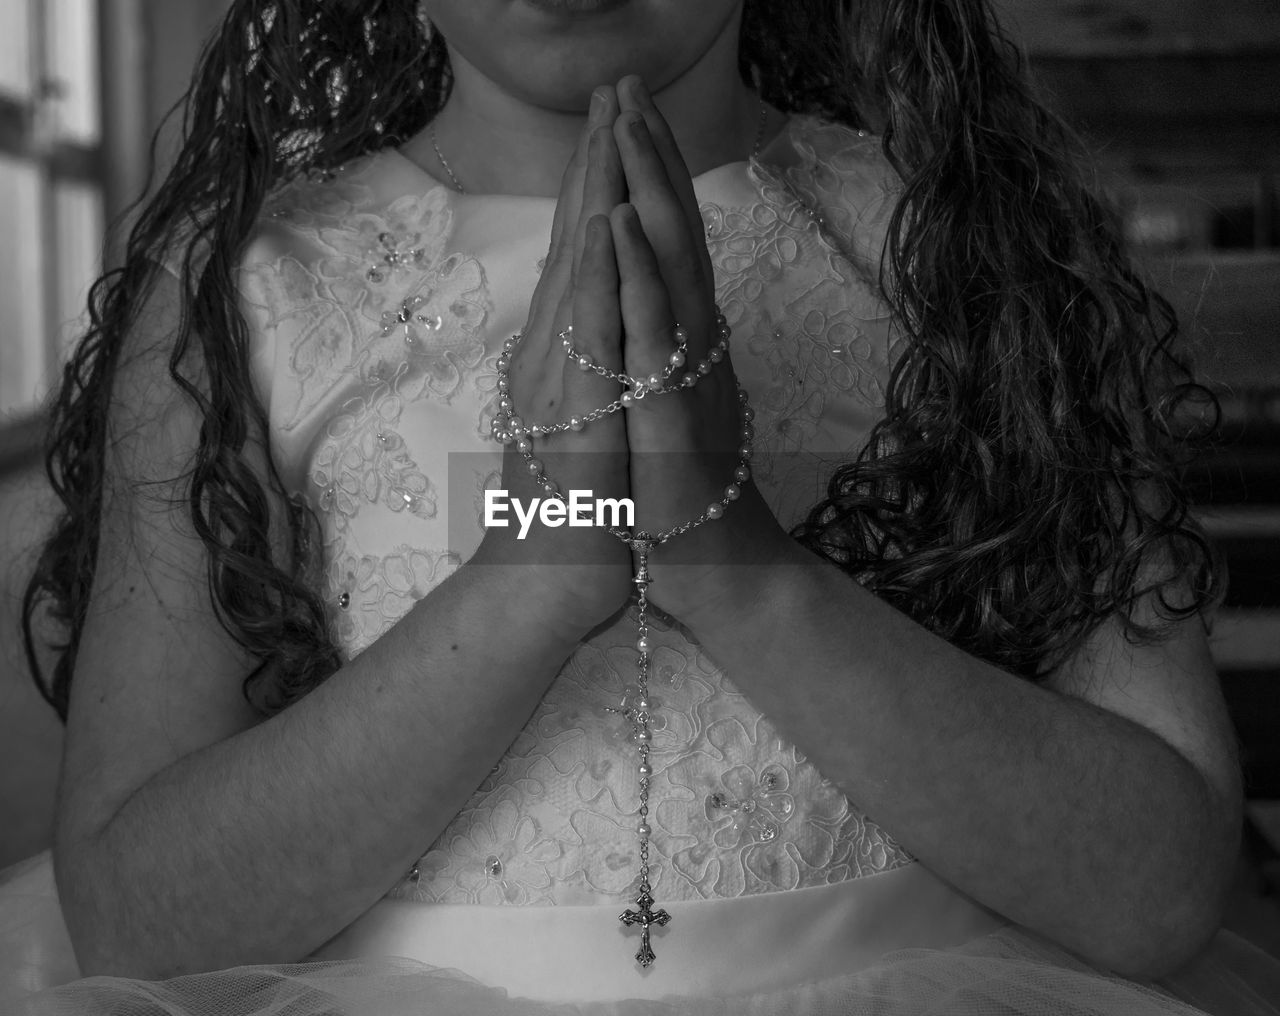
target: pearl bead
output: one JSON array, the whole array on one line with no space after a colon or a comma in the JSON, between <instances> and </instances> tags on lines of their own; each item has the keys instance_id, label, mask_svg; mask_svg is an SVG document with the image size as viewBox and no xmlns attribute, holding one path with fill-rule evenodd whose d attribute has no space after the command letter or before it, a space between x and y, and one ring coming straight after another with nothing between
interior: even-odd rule
<instances>
[{"instance_id":1,"label":"pearl bead","mask_svg":"<svg viewBox=\"0 0 1280 1016\"><path fill-rule=\"evenodd\" d=\"M637 640L636 645L637 650L642 653L649 653L652 647L652 643L650 639L646 637L643 637ZM644 706L639 706L639 708L644 708Z\"/></svg>"},{"instance_id":2,"label":"pearl bead","mask_svg":"<svg viewBox=\"0 0 1280 1016\"><path fill-rule=\"evenodd\" d=\"M527 467L530 474L536 476L542 472L543 468L543 464L538 458L532 458L527 463Z\"/></svg>"},{"instance_id":3,"label":"pearl bead","mask_svg":"<svg viewBox=\"0 0 1280 1016\"><path fill-rule=\"evenodd\" d=\"M560 488L557 482L553 481L548 481L543 484L543 489L546 494L550 496L554 496L559 493Z\"/></svg>"},{"instance_id":4,"label":"pearl bead","mask_svg":"<svg viewBox=\"0 0 1280 1016\"><path fill-rule=\"evenodd\" d=\"M750 479L751 475L750 469L746 465L741 465L735 469L734 474L735 479L740 483L745 483Z\"/></svg>"},{"instance_id":5,"label":"pearl bead","mask_svg":"<svg viewBox=\"0 0 1280 1016\"><path fill-rule=\"evenodd\" d=\"M682 386L686 388L693 388L696 384L698 379L696 375L692 373L687 373L682 377L681 382Z\"/></svg>"},{"instance_id":6,"label":"pearl bead","mask_svg":"<svg viewBox=\"0 0 1280 1016\"><path fill-rule=\"evenodd\" d=\"M533 448L533 443L525 436L521 436L516 442L516 448L521 454L531 452Z\"/></svg>"},{"instance_id":7,"label":"pearl bead","mask_svg":"<svg viewBox=\"0 0 1280 1016\"><path fill-rule=\"evenodd\" d=\"M677 350L669 356L669 362L672 366L677 368L683 366L686 360L685 354L681 350Z\"/></svg>"},{"instance_id":8,"label":"pearl bead","mask_svg":"<svg viewBox=\"0 0 1280 1016\"><path fill-rule=\"evenodd\" d=\"M514 335L505 340L503 350L507 352L513 351L519 341Z\"/></svg>"},{"instance_id":9,"label":"pearl bead","mask_svg":"<svg viewBox=\"0 0 1280 1016\"><path fill-rule=\"evenodd\" d=\"M651 735L649 731L642 729L636 732L636 740L642 744L648 744L651 740Z\"/></svg>"},{"instance_id":10,"label":"pearl bead","mask_svg":"<svg viewBox=\"0 0 1280 1016\"><path fill-rule=\"evenodd\" d=\"M501 377L498 381L497 386L499 391L506 393L510 390L510 381L505 377Z\"/></svg>"},{"instance_id":11,"label":"pearl bead","mask_svg":"<svg viewBox=\"0 0 1280 1016\"><path fill-rule=\"evenodd\" d=\"M723 342L728 340L732 334L730 327L726 324L722 324L719 330L719 337Z\"/></svg>"},{"instance_id":12,"label":"pearl bead","mask_svg":"<svg viewBox=\"0 0 1280 1016\"><path fill-rule=\"evenodd\" d=\"M570 429L576 432L582 430L585 425L581 417L575 416L570 419L569 423Z\"/></svg>"},{"instance_id":13,"label":"pearl bead","mask_svg":"<svg viewBox=\"0 0 1280 1016\"><path fill-rule=\"evenodd\" d=\"M514 407L513 400L508 396L504 394L499 400L499 407L505 412L509 414Z\"/></svg>"},{"instance_id":14,"label":"pearl bead","mask_svg":"<svg viewBox=\"0 0 1280 1016\"><path fill-rule=\"evenodd\" d=\"M637 827L637 833L641 838L648 839L651 835L651 828L647 823L641 822Z\"/></svg>"},{"instance_id":15,"label":"pearl bead","mask_svg":"<svg viewBox=\"0 0 1280 1016\"><path fill-rule=\"evenodd\" d=\"M755 434L754 427L749 423L744 423L740 430L740 437L744 440L750 440L754 438Z\"/></svg>"},{"instance_id":16,"label":"pearl bead","mask_svg":"<svg viewBox=\"0 0 1280 1016\"><path fill-rule=\"evenodd\" d=\"M739 457L743 459L749 459L753 452L753 447L752 443L748 441L741 444L738 450Z\"/></svg>"},{"instance_id":17,"label":"pearl bead","mask_svg":"<svg viewBox=\"0 0 1280 1016\"><path fill-rule=\"evenodd\" d=\"M658 373L654 373L649 376L646 381L648 388L655 392L659 392L663 389L664 383L662 376Z\"/></svg>"},{"instance_id":18,"label":"pearl bead","mask_svg":"<svg viewBox=\"0 0 1280 1016\"><path fill-rule=\"evenodd\" d=\"M744 389L739 389L738 394L738 400L740 403L745 405L748 401L748 392Z\"/></svg>"},{"instance_id":19,"label":"pearl bead","mask_svg":"<svg viewBox=\"0 0 1280 1016\"><path fill-rule=\"evenodd\" d=\"M754 420L756 414L754 409L748 406L745 406L742 412L742 417L744 421L749 423Z\"/></svg>"},{"instance_id":20,"label":"pearl bead","mask_svg":"<svg viewBox=\"0 0 1280 1016\"><path fill-rule=\"evenodd\" d=\"M698 364L696 370L697 374L704 377L709 375L712 371L712 364L705 360Z\"/></svg>"},{"instance_id":21,"label":"pearl bead","mask_svg":"<svg viewBox=\"0 0 1280 1016\"><path fill-rule=\"evenodd\" d=\"M512 415L509 421L510 426L513 431L520 432L524 431L524 424L522 418L517 415Z\"/></svg>"},{"instance_id":22,"label":"pearl bead","mask_svg":"<svg viewBox=\"0 0 1280 1016\"><path fill-rule=\"evenodd\" d=\"M719 364L724 358L724 353L722 349L716 347L709 350L708 355L708 360L712 363Z\"/></svg>"},{"instance_id":23,"label":"pearl bead","mask_svg":"<svg viewBox=\"0 0 1280 1016\"><path fill-rule=\"evenodd\" d=\"M632 408L635 402L635 397L632 391L622 392L619 400L621 404L624 408Z\"/></svg>"},{"instance_id":24,"label":"pearl bead","mask_svg":"<svg viewBox=\"0 0 1280 1016\"><path fill-rule=\"evenodd\" d=\"M673 337L677 345L680 346L687 344L689 337L687 329L682 326L677 326L674 330Z\"/></svg>"},{"instance_id":25,"label":"pearl bead","mask_svg":"<svg viewBox=\"0 0 1280 1016\"><path fill-rule=\"evenodd\" d=\"M510 445L515 441L516 437L514 434L508 431L503 431L498 438L503 445Z\"/></svg>"},{"instance_id":26,"label":"pearl bead","mask_svg":"<svg viewBox=\"0 0 1280 1016\"><path fill-rule=\"evenodd\" d=\"M716 520L720 519L724 513L724 507L720 502L716 502L709 505L705 511L709 519Z\"/></svg>"},{"instance_id":27,"label":"pearl bead","mask_svg":"<svg viewBox=\"0 0 1280 1016\"><path fill-rule=\"evenodd\" d=\"M638 710L649 710L651 706L650 700L642 697L636 701L635 706Z\"/></svg>"},{"instance_id":28,"label":"pearl bead","mask_svg":"<svg viewBox=\"0 0 1280 1016\"><path fill-rule=\"evenodd\" d=\"M730 501L735 501L739 499L741 495L741 489L736 483L726 486L724 494L725 498Z\"/></svg>"},{"instance_id":29,"label":"pearl bead","mask_svg":"<svg viewBox=\"0 0 1280 1016\"><path fill-rule=\"evenodd\" d=\"M638 767L637 771L639 776L643 777L647 777L651 776L653 771L651 766L646 763L642 763Z\"/></svg>"},{"instance_id":30,"label":"pearl bead","mask_svg":"<svg viewBox=\"0 0 1280 1016\"><path fill-rule=\"evenodd\" d=\"M585 372L591 369L592 363L589 357L585 356L579 356L576 362L579 369Z\"/></svg>"},{"instance_id":31,"label":"pearl bead","mask_svg":"<svg viewBox=\"0 0 1280 1016\"><path fill-rule=\"evenodd\" d=\"M508 369L510 361L508 356L504 354L499 357L496 365L499 372L504 372Z\"/></svg>"}]
</instances>

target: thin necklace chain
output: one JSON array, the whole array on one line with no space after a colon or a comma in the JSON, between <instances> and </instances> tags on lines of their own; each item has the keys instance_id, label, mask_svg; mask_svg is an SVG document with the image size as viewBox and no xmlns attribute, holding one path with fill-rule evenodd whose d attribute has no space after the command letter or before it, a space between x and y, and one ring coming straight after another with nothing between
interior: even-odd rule
<instances>
[{"instance_id":1,"label":"thin necklace chain","mask_svg":"<svg viewBox=\"0 0 1280 1016\"><path fill-rule=\"evenodd\" d=\"M467 194L441 149L434 128L434 120L427 127L428 137L436 157L440 164L446 172L453 187L460 194ZM754 161L759 155L763 144L768 116L768 108L762 97L759 100L759 117L753 146L750 157Z\"/></svg>"}]
</instances>

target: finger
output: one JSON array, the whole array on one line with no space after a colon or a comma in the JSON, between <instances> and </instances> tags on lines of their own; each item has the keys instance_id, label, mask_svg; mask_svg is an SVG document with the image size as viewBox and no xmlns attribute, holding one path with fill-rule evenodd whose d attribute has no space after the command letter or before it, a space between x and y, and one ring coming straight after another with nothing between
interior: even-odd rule
<instances>
[{"instance_id":1,"label":"finger","mask_svg":"<svg viewBox=\"0 0 1280 1016\"><path fill-rule=\"evenodd\" d=\"M594 91L586 124L564 173L554 215L547 259L535 290L533 306L539 310L538 319L529 323L532 330L552 327L546 319L548 312L557 313L563 294L570 284L574 243L581 211L583 189L588 163L589 142L593 129L612 122L617 114L617 98L613 86L602 86Z\"/></svg>"},{"instance_id":2,"label":"finger","mask_svg":"<svg viewBox=\"0 0 1280 1016\"><path fill-rule=\"evenodd\" d=\"M646 237L656 259L676 319L690 332L690 355L703 357L708 347L714 293L704 266L700 243L695 245L663 164L650 138L644 118L637 113L625 113L614 123L630 201L638 214ZM625 281L626 269L621 269Z\"/></svg>"},{"instance_id":3,"label":"finger","mask_svg":"<svg viewBox=\"0 0 1280 1016\"><path fill-rule=\"evenodd\" d=\"M663 388L680 384L689 367L687 356L678 352L677 323L659 263L634 206L622 203L609 217L620 280L619 291L620 307L625 336L623 358L625 372L633 378L647 381L650 387L666 372L671 378L660 382Z\"/></svg>"},{"instance_id":4,"label":"finger","mask_svg":"<svg viewBox=\"0 0 1280 1016\"><path fill-rule=\"evenodd\" d=\"M624 199L625 185L621 162L611 126L605 125L596 128L591 134L588 145L588 165L583 185L582 204L573 249L572 278L576 279L582 258L587 223L596 215L607 215Z\"/></svg>"},{"instance_id":5,"label":"finger","mask_svg":"<svg viewBox=\"0 0 1280 1016\"><path fill-rule=\"evenodd\" d=\"M713 278L712 267L707 249L705 227L689 170L668 123L654 102L642 79L637 75L631 75L618 82L617 99L621 112L637 111L643 115L655 148L666 170L668 178L686 217L694 246L701 254L707 276Z\"/></svg>"},{"instance_id":6,"label":"finger","mask_svg":"<svg viewBox=\"0 0 1280 1016\"><path fill-rule=\"evenodd\" d=\"M615 372L622 370L621 315L619 300L619 274L609 217L598 213L587 220L584 231L583 254L576 284L573 290L571 309L573 326L572 339L575 350L593 362ZM618 385L566 356L564 368L564 386L567 414L580 417L594 408L606 405L619 395Z\"/></svg>"},{"instance_id":7,"label":"finger","mask_svg":"<svg viewBox=\"0 0 1280 1016\"><path fill-rule=\"evenodd\" d=\"M587 121L563 177L553 220L548 265L552 262L561 249L571 243L576 234L581 211L583 185L587 170L589 142L593 131L599 126L612 123L618 113L617 91L611 86L605 85L594 90L588 112Z\"/></svg>"}]
</instances>

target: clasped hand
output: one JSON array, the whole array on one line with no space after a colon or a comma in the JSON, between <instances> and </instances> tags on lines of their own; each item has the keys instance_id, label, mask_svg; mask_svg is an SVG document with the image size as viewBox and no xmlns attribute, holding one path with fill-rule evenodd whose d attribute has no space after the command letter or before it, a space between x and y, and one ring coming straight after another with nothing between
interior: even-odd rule
<instances>
[{"instance_id":1,"label":"clasped hand","mask_svg":"<svg viewBox=\"0 0 1280 1016\"><path fill-rule=\"evenodd\" d=\"M671 378L671 387L704 360L719 340L713 273L691 177L670 129L637 76L596 90L577 151L565 173L554 219L549 257L535 293L523 338L510 356L507 397L525 426L570 421L620 398L619 383L567 357L560 335L572 324L572 344L594 364L633 378L648 378L672 364L677 324L688 332L686 360ZM534 435L537 457L561 491L590 490L595 497L630 498L636 507L633 530L659 534L695 519L724 498L751 432L743 423L731 357L726 357L693 387L635 401L630 408L551 435ZM724 515L664 543L651 554L652 601L698 630L694 620L733 610L744 589L731 565L780 561L793 546L750 481L741 483ZM543 579L538 592L584 631L611 616L631 592L631 551L606 530L538 528L519 549L507 531L489 530L504 546L503 560L537 565ZM524 456L512 446L505 456L504 481L513 497L546 496L534 483Z\"/></svg>"}]
</instances>

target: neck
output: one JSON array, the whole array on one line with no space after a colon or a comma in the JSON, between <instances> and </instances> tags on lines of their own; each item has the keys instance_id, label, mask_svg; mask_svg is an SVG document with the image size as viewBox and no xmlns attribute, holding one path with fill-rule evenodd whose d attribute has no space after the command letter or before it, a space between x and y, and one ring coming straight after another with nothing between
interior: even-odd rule
<instances>
[{"instance_id":1,"label":"neck","mask_svg":"<svg viewBox=\"0 0 1280 1016\"><path fill-rule=\"evenodd\" d=\"M468 194L501 194L554 197L558 194L562 176L585 122L586 110L566 112L533 104L506 91L451 49L450 56L454 77L452 94L432 124L441 153ZM654 101L670 124L692 176L749 156L755 143L759 118L758 100L742 81L738 72L738 21L735 17L697 64L653 93ZM425 131L406 144L401 151L447 184L450 178L437 157Z\"/></svg>"}]
</instances>

